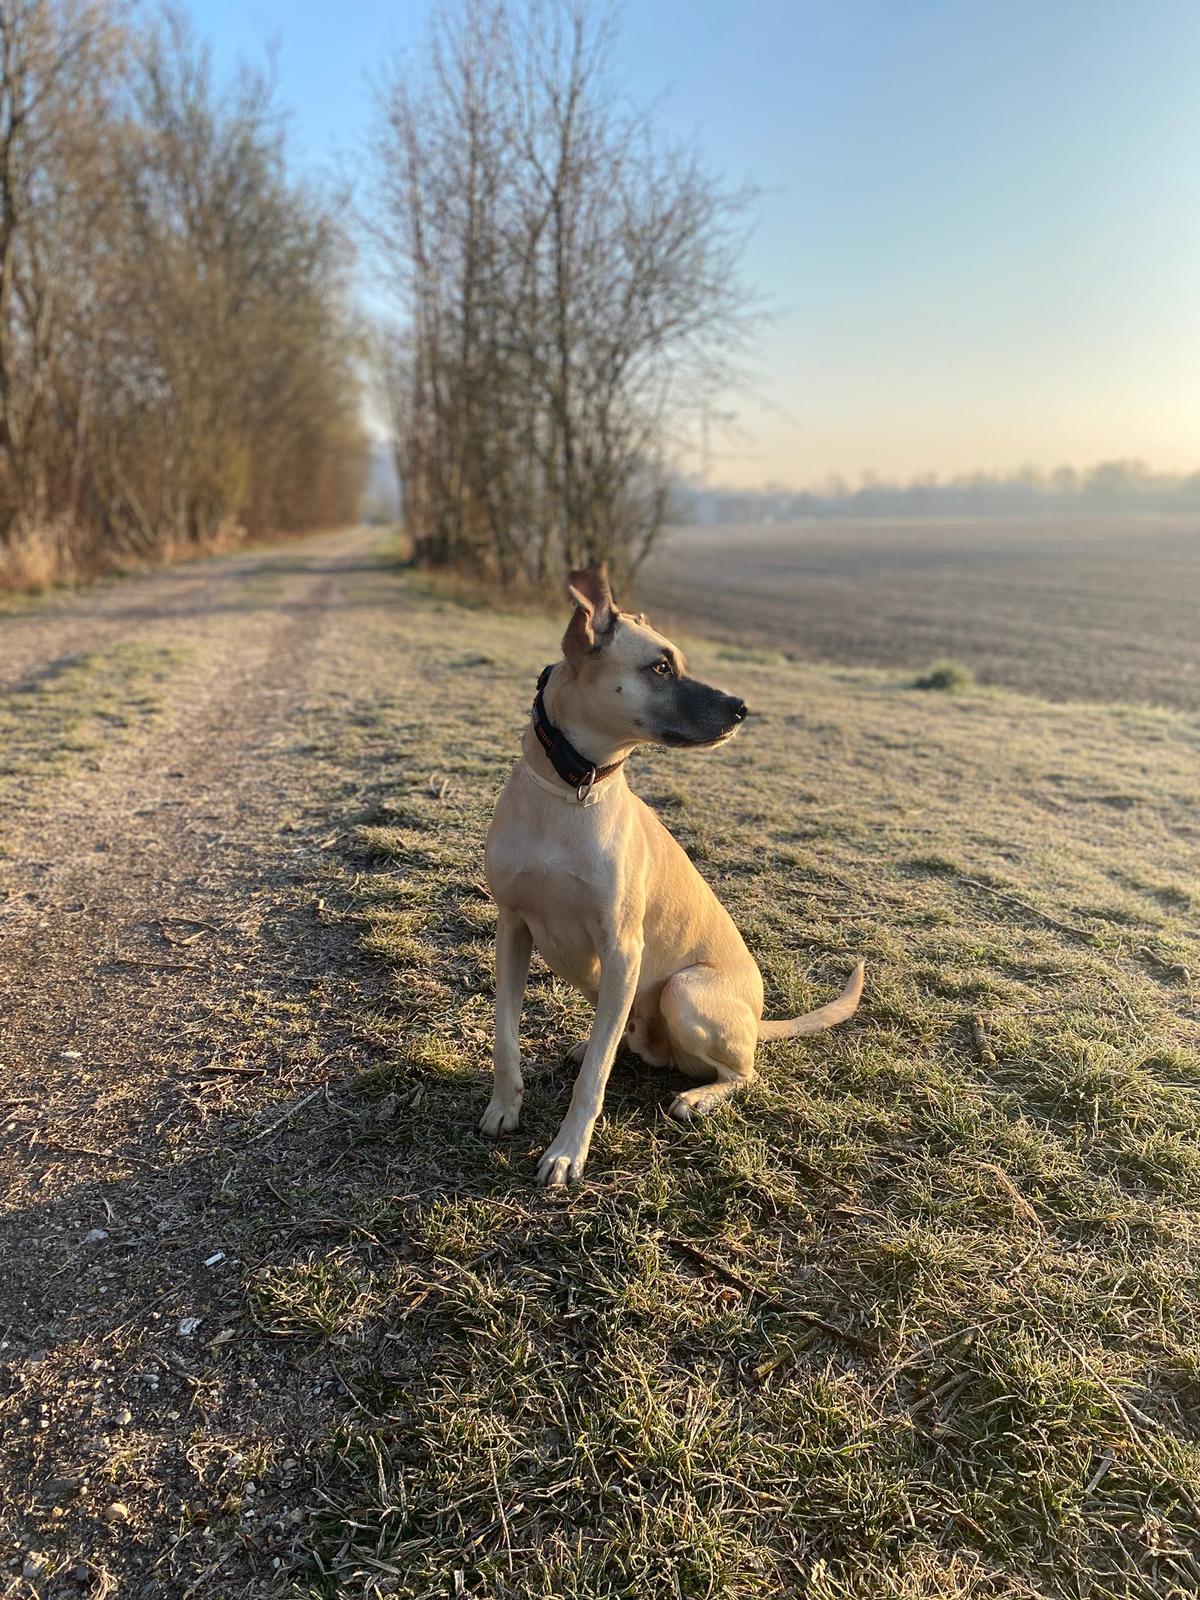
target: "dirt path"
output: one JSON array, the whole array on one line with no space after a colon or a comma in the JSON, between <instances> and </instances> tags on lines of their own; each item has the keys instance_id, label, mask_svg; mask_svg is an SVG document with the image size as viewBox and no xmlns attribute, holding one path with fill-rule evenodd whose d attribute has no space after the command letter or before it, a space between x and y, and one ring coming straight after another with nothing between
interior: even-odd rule
<instances>
[{"instance_id":1,"label":"dirt path","mask_svg":"<svg viewBox=\"0 0 1200 1600\"><path fill-rule=\"evenodd\" d=\"M288 1493L308 1439L345 1396L300 1378L281 1350L244 1340L241 1243L261 1236L263 1206L289 1212L285 1189L330 1152L291 1138L290 1108L370 1058L370 1046L345 1034L345 1016L369 1004L375 976L358 963L352 940L319 897L321 860L343 818L365 803L361 766L342 758L377 669L379 630L395 634L397 601L375 556L379 533L360 530L117 583L0 617L0 698L22 709L40 685L68 682L85 720L90 680L111 661L155 664L157 706L119 726L109 685L93 742L0 768L0 1595L261 1593L282 1582L309 1508ZM296 1439L293 1465L256 1482L255 1424L283 1413Z\"/></svg>"}]
</instances>

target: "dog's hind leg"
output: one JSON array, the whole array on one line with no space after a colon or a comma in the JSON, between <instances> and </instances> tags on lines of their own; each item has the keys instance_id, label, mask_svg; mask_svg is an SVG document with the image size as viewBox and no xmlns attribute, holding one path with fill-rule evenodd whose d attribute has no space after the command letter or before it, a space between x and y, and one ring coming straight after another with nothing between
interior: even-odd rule
<instances>
[{"instance_id":1,"label":"dog's hind leg","mask_svg":"<svg viewBox=\"0 0 1200 1600\"><path fill-rule=\"evenodd\" d=\"M622 1047L640 1059L645 1065L656 1068L667 1067L671 1062L670 1041L659 1011L657 996L658 991L653 991L649 997L640 997L635 1003L626 1026ZM563 1059L578 1066L582 1064L589 1040L583 1039L570 1048Z\"/></svg>"},{"instance_id":2,"label":"dog's hind leg","mask_svg":"<svg viewBox=\"0 0 1200 1600\"><path fill-rule=\"evenodd\" d=\"M492 1136L517 1129L523 1092L519 1037L520 1014L532 951L532 937L526 922L515 912L501 907L498 917L496 947L494 1070L493 1094L480 1122L481 1132Z\"/></svg>"},{"instance_id":3,"label":"dog's hind leg","mask_svg":"<svg viewBox=\"0 0 1200 1600\"><path fill-rule=\"evenodd\" d=\"M757 1076L754 1065L758 1020L753 1006L721 972L697 966L677 974L665 985L660 1003L675 1065L687 1076L700 1081L701 1086L678 1094L669 1109L671 1116L686 1123L717 1108L733 1094L750 1085Z\"/></svg>"}]
</instances>

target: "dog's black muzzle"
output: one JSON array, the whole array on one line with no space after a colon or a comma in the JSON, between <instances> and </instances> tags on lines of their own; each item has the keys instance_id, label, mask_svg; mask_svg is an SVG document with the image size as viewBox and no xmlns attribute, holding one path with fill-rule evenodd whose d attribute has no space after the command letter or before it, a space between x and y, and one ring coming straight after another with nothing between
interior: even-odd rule
<instances>
[{"instance_id":1,"label":"dog's black muzzle","mask_svg":"<svg viewBox=\"0 0 1200 1600\"><path fill-rule=\"evenodd\" d=\"M681 678L674 681L669 702L662 709L662 718L657 736L659 742L674 749L709 745L730 736L747 715L748 708L743 700L689 678Z\"/></svg>"}]
</instances>

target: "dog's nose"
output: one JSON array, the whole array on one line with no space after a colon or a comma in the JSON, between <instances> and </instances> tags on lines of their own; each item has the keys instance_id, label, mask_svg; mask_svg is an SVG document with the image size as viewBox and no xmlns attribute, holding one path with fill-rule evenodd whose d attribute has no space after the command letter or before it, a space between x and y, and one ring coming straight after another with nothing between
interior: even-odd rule
<instances>
[{"instance_id":1,"label":"dog's nose","mask_svg":"<svg viewBox=\"0 0 1200 1600\"><path fill-rule=\"evenodd\" d=\"M740 722L745 718L748 713L748 708L745 702L739 699L734 699L731 706L731 711L735 721Z\"/></svg>"}]
</instances>

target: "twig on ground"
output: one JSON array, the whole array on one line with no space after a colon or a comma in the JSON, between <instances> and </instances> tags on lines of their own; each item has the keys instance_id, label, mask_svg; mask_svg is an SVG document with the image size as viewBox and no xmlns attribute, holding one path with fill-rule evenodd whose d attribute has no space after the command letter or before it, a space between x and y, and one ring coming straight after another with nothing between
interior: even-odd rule
<instances>
[{"instance_id":1,"label":"twig on ground","mask_svg":"<svg viewBox=\"0 0 1200 1600\"><path fill-rule=\"evenodd\" d=\"M766 1305L848 1344L873 1358L878 1358L879 1351L872 1342L817 1315L788 1304L763 1290L686 1241L670 1236L666 1241L673 1248L706 1269L709 1273L743 1293L751 1295ZM786 1353L780 1360L787 1359ZM767 1363L767 1371L772 1365Z\"/></svg>"},{"instance_id":2,"label":"twig on ground","mask_svg":"<svg viewBox=\"0 0 1200 1600\"><path fill-rule=\"evenodd\" d=\"M496 1471L494 1455L489 1455L489 1462L496 1504L505 1544L508 1569L510 1573L514 1570L513 1553L510 1531Z\"/></svg>"},{"instance_id":3,"label":"twig on ground","mask_svg":"<svg viewBox=\"0 0 1200 1600\"><path fill-rule=\"evenodd\" d=\"M1115 981L1105 974L1100 974L1101 980L1105 985L1116 997L1122 1009L1130 1020L1136 1024L1139 1020L1137 1015L1128 999L1122 992Z\"/></svg>"},{"instance_id":4,"label":"twig on ground","mask_svg":"<svg viewBox=\"0 0 1200 1600\"><path fill-rule=\"evenodd\" d=\"M202 1570L198 1576L183 1593L183 1600L190 1600L190 1597L197 1594L204 1585L224 1567L233 1551L227 1550Z\"/></svg>"},{"instance_id":5,"label":"twig on ground","mask_svg":"<svg viewBox=\"0 0 1200 1600\"><path fill-rule=\"evenodd\" d=\"M1163 971L1181 976L1189 986L1192 981L1192 974L1189 968L1181 962L1173 962L1161 956L1148 945L1139 945L1138 951L1150 964Z\"/></svg>"},{"instance_id":6,"label":"twig on ground","mask_svg":"<svg viewBox=\"0 0 1200 1600\"><path fill-rule=\"evenodd\" d=\"M995 1066L997 1059L995 1053L987 1037L982 1020L978 1015L969 1015L968 1020L968 1025L980 1062L986 1066Z\"/></svg>"},{"instance_id":7,"label":"twig on ground","mask_svg":"<svg viewBox=\"0 0 1200 1600\"><path fill-rule=\"evenodd\" d=\"M124 1162L153 1167L154 1163L146 1158L134 1155L114 1149L105 1151L82 1145L68 1145L52 1140L41 1140L40 1143L51 1149L70 1154L85 1154L104 1161Z\"/></svg>"},{"instance_id":8,"label":"twig on ground","mask_svg":"<svg viewBox=\"0 0 1200 1600\"><path fill-rule=\"evenodd\" d=\"M310 1092L292 1106L280 1117L266 1128L253 1135L248 1142L255 1142L272 1134L286 1123L310 1102L323 1092L325 1085L323 1084Z\"/></svg>"},{"instance_id":9,"label":"twig on ground","mask_svg":"<svg viewBox=\"0 0 1200 1600\"><path fill-rule=\"evenodd\" d=\"M1035 1209L1023 1195L1012 1178L997 1163L979 1160L976 1164L979 1169L992 1175L1011 1200L1014 1211L1018 1217L1041 1229L1045 1226Z\"/></svg>"},{"instance_id":10,"label":"twig on ground","mask_svg":"<svg viewBox=\"0 0 1200 1600\"><path fill-rule=\"evenodd\" d=\"M116 966L138 967L157 970L175 971L202 970L198 963L178 963L123 957L109 957L102 965L107 967Z\"/></svg>"},{"instance_id":11,"label":"twig on ground","mask_svg":"<svg viewBox=\"0 0 1200 1600\"><path fill-rule=\"evenodd\" d=\"M1093 942L1097 939L1095 931L1080 925L1062 922L1032 903L1008 891L1002 890L979 879L959 874L959 881L1024 910L1056 930Z\"/></svg>"},{"instance_id":12,"label":"twig on ground","mask_svg":"<svg viewBox=\"0 0 1200 1600\"><path fill-rule=\"evenodd\" d=\"M171 946L181 947L191 945L208 933L218 933L222 930L215 924L197 919L182 917L157 918L151 925L157 929L160 937ZM176 936L168 930L167 924L177 922L192 926L196 931L184 936Z\"/></svg>"}]
</instances>

